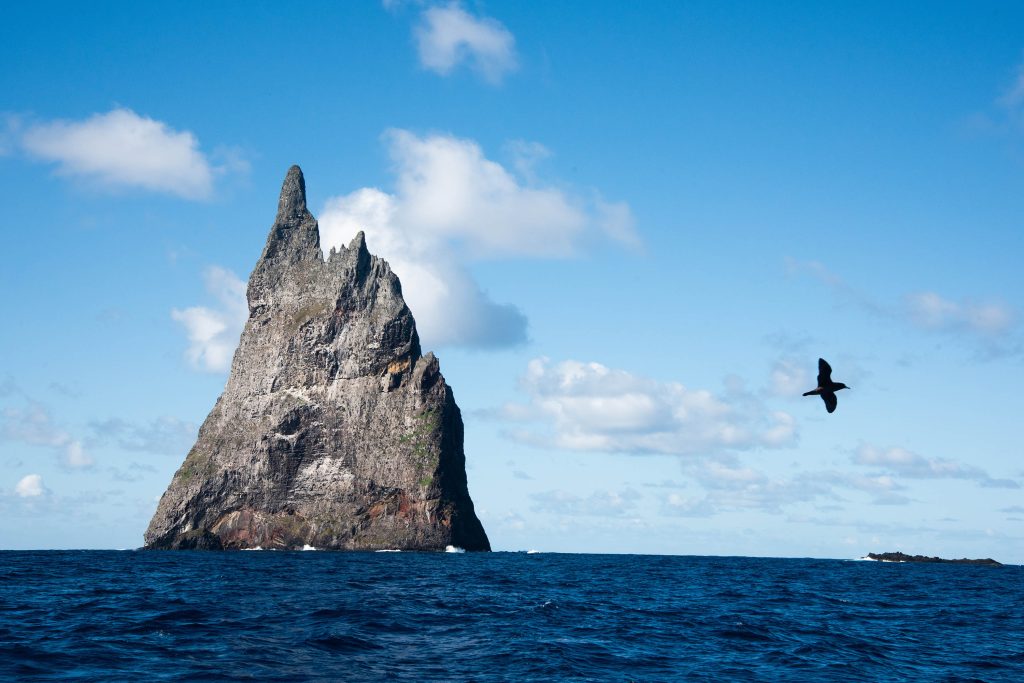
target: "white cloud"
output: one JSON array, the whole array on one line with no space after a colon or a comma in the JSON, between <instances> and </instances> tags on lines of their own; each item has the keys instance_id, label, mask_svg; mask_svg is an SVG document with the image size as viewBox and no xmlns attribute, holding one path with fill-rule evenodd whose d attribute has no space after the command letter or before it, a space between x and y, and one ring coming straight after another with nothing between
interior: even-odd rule
<instances>
[{"instance_id":1,"label":"white cloud","mask_svg":"<svg viewBox=\"0 0 1024 683\"><path fill-rule=\"evenodd\" d=\"M974 480L984 487L1020 489L1020 484L1012 480L993 478L981 468L961 464L952 460L939 458L928 458L899 447L884 449L862 443L852 457L852 461L857 465L878 467L904 477L916 479L938 479L942 478Z\"/></svg>"},{"instance_id":2,"label":"white cloud","mask_svg":"<svg viewBox=\"0 0 1024 683\"><path fill-rule=\"evenodd\" d=\"M1015 322L1014 312L1005 305L994 303L983 303L966 301L956 302L944 298L933 292L922 292L906 296L906 306L912 321L918 326L927 330L956 331L966 330L982 336L991 337L1003 334L1010 330Z\"/></svg>"},{"instance_id":3,"label":"white cloud","mask_svg":"<svg viewBox=\"0 0 1024 683\"><path fill-rule=\"evenodd\" d=\"M444 246L442 239L426 233L419 234L396 220L397 202L395 197L374 189L362 189L344 197L333 198L328 201L320 221L321 242L324 249L345 244L359 230L366 232L369 249L386 259L402 282L403 295L415 318L418 332L425 348L454 344L488 348L513 345L526 341L527 319L515 306L495 303L480 287L468 272Z\"/></svg>"},{"instance_id":4,"label":"white cloud","mask_svg":"<svg viewBox=\"0 0 1024 683\"><path fill-rule=\"evenodd\" d=\"M524 183L498 163L487 159L477 142L446 135L419 137L408 131L392 129L386 135L397 174L396 221L433 236L453 240L474 256L512 256L557 257L572 254L577 240L586 227L590 218L582 201L557 188Z\"/></svg>"},{"instance_id":5,"label":"white cloud","mask_svg":"<svg viewBox=\"0 0 1024 683\"><path fill-rule=\"evenodd\" d=\"M86 452L81 442L74 440L67 443L64 448L62 462L65 466L76 469L87 468L92 467L95 462L91 455Z\"/></svg>"},{"instance_id":6,"label":"white cloud","mask_svg":"<svg viewBox=\"0 0 1024 683\"><path fill-rule=\"evenodd\" d=\"M473 278L464 263L478 258L546 258L571 256L587 230L600 230L599 208L560 189L519 178L501 165L486 158L476 142L444 135L419 137L405 130L391 130L385 135L396 170L394 195L375 188L364 188L327 201L319 222L323 250L346 245L360 229L366 232L369 249L385 258L402 281L403 293L417 321L418 330L426 349L448 344L481 347L511 346L526 341L527 318L513 305L495 303ZM617 205L619 231L614 238L636 243L626 204ZM517 143L534 161L543 154L526 143Z\"/></svg>"},{"instance_id":7,"label":"white cloud","mask_svg":"<svg viewBox=\"0 0 1024 683\"><path fill-rule=\"evenodd\" d=\"M691 390L677 382L661 382L591 362L587 363L571 360L552 365L548 359L540 358L530 362L519 386L529 395L529 403L506 405L505 417L540 424L540 429L525 429L511 435L518 440L566 449L634 453L707 454L728 450L759 447L774 448L793 445L797 437L795 420L787 413L770 410L751 396L735 397L731 403L703 389Z\"/></svg>"},{"instance_id":8,"label":"white cloud","mask_svg":"<svg viewBox=\"0 0 1024 683\"><path fill-rule=\"evenodd\" d=\"M17 484L15 488L15 494L20 497L27 498L38 497L44 495L47 491L43 484L41 475L37 474L29 474L22 478Z\"/></svg>"},{"instance_id":9,"label":"white cloud","mask_svg":"<svg viewBox=\"0 0 1024 683\"><path fill-rule=\"evenodd\" d=\"M699 496L685 497L675 493L671 493L666 498L662 510L663 514L688 517L706 517L713 516L716 512L716 510L707 496Z\"/></svg>"},{"instance_id":10,"label":"white cloud","mask_svg":"<svg viewBox=\"0 0 1024 683\"><path fill-rule=\"evenodd\" d=\"M506 74L517 68L514 36L498 21L487 17L475 17L468 13L455 1L443 7L430 7L422 13L420 25L416 28L415 33L420 62L423 67L442 75L447 75L462 62L468 62L488 83L499 84Z\"/></svg>"},{"instance_id":11,"label":"white cloud","mask_svg":"<svg viewBox=\"0 0 1024 683\"><path fill-rule=\"evenodd\" d=\"M210 372L222 372L228 369L241 332L248 317L248 306L246 296L246 284L231 272L213 265L204 272L205 289L217 300L217 306L212 308L200 306L172 310L171 317L185 328L190 344L185 354L193 367Z\"/></svg>"},{"instance_id":12,"label":"white cloud","mask_svg":"<svg viewBox=\"0 0 1024 683\"><path fill-rule=\"evenodd\" d=\"M813 386L813 381L804 364L789 358L784 358L775 362L771 371L769 391L774 395L790 398L799 396Z\"/></svg>"},{"instance_id":13,"label":"white cloud","mask_svg":"<svg viewBox=\"0 0 1024 683\"><path fill-rule=\"evenodd\" d=\"M165 123L139 115L127 108L116 108L80 121L58 120L29 126L21 136L21 145L28 154L41 160L58 163L57 174L80 177L106 188L140 187L149 190L173 194L188 199L205 199L211 194L216 171L200 150L197 138L189 131L176 131Z\"/></svg>"}]
</instances>

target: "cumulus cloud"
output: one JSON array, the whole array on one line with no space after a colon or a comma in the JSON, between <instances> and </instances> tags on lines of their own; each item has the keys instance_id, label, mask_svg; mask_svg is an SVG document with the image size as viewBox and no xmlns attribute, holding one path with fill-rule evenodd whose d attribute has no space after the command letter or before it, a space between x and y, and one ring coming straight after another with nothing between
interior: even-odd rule
<instances>
[{"instance_id":1,"label":"cumulus cloud","mask_svg":"<svg viewBox=\"0 0 1024 683\"><path fill-rule=\"evenodd\" d=\"M751 396L736 397L731 402L702 389L689 389L678 382L661 382L593 362L565 361L553 365L546 357L531 360L519 386L529 397L528 404L508 404L503 411L506 418L540 424L538 429L521 430L512 434L517 440L565 449L631 453L708 454L726 450L760 447L777 448L794 444L797 437L795 420L785 412L771 410Z\"/></svg>"},{"instance_id":2,"label":"cumulus cloud","mask_svg":"<svg viewBox=\"0 0 1024 683\"><path fill-rule=\"evenodd\" d=\"M246 284L230 271L220 267L214 266L206 269L204 276L206 292L216 300L215 307L196 306L184 309L173 309L170 317L185 328L190 343L185 356L194 368L209 372L222 372L228 369L241 332L248 317L248 306L246 296Z\"/></svg>"},{"instance_id":3,"label":"cumulus cloud","mask_svg":"<svg viewBox=\"0 0 1024 683\"><path fill-rule=\"evenodd\" d=\"M216 168L201 151L196 136L188 131L177 131L165 123L138 114L127 108L116 108L79 121L56 120L27 126L20 137L20 145L27 154L40 160L56 163L58 175L78 177L103 188L116 189L136 187L175 195L192 200L208 198L212 192L215 175L227 168L237 169L241 160L229 159L226 168Z\"/></svg>"},{"instance_id":4,"label":"cumulus cloud","mask_svg":"<svg viewBox=\"0 0 1024 683\"><path fill-rule=\"evenodd\" d=\"M38 474L29 474L22 478L15 487L15 494L20 497L25 498L30 498L39 497L45 495L48 491L43 484L42 476Z\"/></svg>"},{"instance_id":5,"label":"cumulus cloud","mask_svg":"<svg viewBox=\"0 0 1024 683\"><path fill-rule=\"evenodd\" d=\"M1013 480L993 478L981 468L965 465L948 459L936 458L928 458L899 447L883 448L862 444L852 456L852 461L859 465L879 468L907 478L918 479L957 479L974 480L984 487L1017 489L1021 486Z\"/></svg>"},{"instance_id":6,"label":"cumulus cloud","mask_svg":"<svg viewBox=\"0 0 1024 683\"><path fill-rule=\"evenodd\" d=\"M527 340L527 319L515 305L496 303L471 276L466 263L482 258L555 258L573 255L586 232L602 230L600 208L559 188L530 181L487 158L476 142L445 135L420 137L403 130L391 130L385 135L396 173L394 194L367 187L327 201L319 222L323 250L346 245L359 230L365 231L370 249L385 258L402 281L404 296L413 312L424 346L458 345L487 348L517 345ZM626 204L615 210L622 214L614 239L637 242Z\"/></svg>"},{"instance_id":7,"label":"cumulus cloud","mask_svg":"<svg viewBox=\"0 0 1024 683\"><path fill-rule=\"evenodd\" d=\"M420 24L414 31L420 62L423 67L444 76L448 75L461 63L467 63L486 81L493 84L499 84L506 74L518 68L514 36L497 20L487 17L475 17L464 10L457 1L444 6L434 6L423 11Z\"/></svg>"}]
</instances>

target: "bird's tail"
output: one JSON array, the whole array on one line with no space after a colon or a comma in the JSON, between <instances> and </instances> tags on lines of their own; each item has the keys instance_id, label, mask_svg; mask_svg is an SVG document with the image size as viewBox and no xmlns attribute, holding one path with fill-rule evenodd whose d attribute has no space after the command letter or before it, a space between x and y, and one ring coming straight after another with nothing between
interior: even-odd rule
<instances>
[{"instance_id":1,"label":"bird's tail","mask_svg":"<svg viewBox=\"0 0 1024 683\"><path fill-rule=\"evenodd\" d=\"M806 396L818 395L822 392L820 388L817 388L815 389L804 393L801 395Z\"/></svg>"}]
</instances>

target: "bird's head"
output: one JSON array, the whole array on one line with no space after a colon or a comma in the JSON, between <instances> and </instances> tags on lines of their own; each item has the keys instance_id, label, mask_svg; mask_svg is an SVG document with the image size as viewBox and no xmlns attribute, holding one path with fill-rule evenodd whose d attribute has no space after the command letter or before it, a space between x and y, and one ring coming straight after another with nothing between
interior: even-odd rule
<instances>
[{"instance_id":1,"label":"bird's head","mask_svg":"<svg viewBox=\"0 0 1024 683\"><path fill-rule=\"evenodd\" d=\"M843 389L849 389L852 388L843 383L837 383L834 389L836 391Z\"/></svg>"}]
</instances>

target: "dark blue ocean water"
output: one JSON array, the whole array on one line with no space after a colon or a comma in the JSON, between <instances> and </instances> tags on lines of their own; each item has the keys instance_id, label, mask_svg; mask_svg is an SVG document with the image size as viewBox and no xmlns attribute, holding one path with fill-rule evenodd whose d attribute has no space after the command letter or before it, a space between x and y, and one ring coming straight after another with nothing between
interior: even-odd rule
<instances>
[{"instance_id":1,"label":"dark blue ocean water","mask_svg":"<svg viewBox=\"0 0 1024 683\"><path fill-rule=\"evenodd\" d=\"M428 553L0 551L0 678L28 680L467 680L480 681L653 680L953 680L1024 681L1024 569L795 559L533 554L432 554Z\"/></svg>"}]
</instances>

